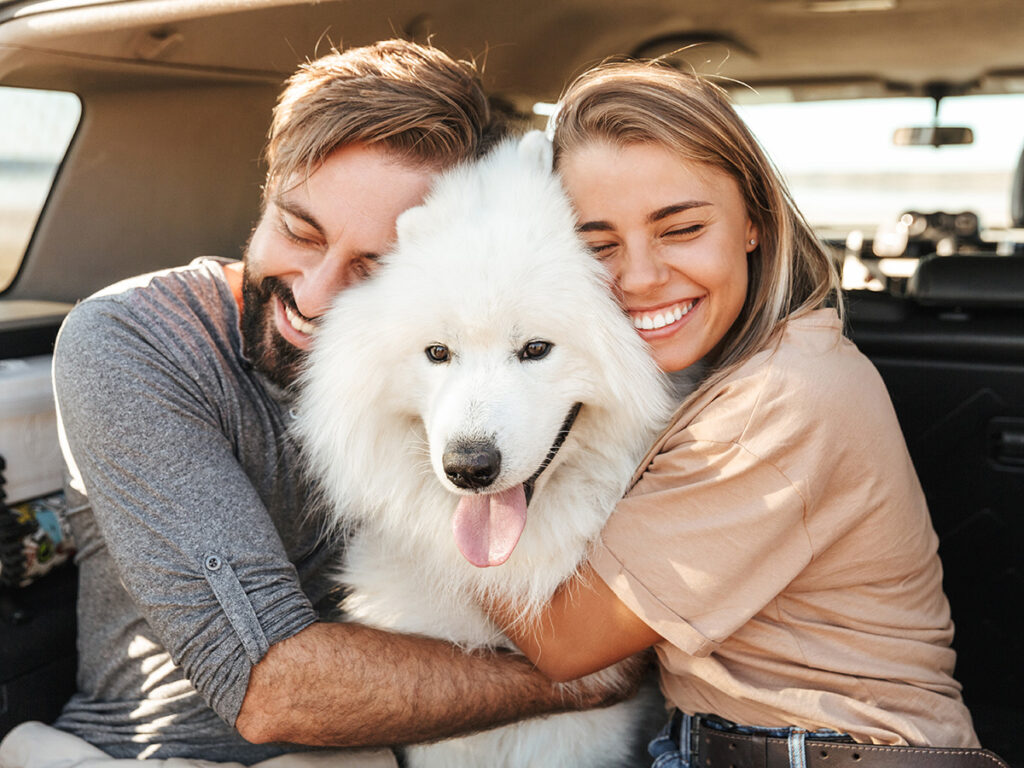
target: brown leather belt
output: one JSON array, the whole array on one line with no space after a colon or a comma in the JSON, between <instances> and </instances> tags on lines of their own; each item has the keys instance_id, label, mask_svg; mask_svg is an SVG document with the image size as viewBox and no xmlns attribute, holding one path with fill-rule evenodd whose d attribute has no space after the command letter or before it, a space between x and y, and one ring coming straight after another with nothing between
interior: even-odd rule
<instances>
[{"instance_id":1,"label":"brown leather belt","mask_svg":"<svg viewBox=\"0 0 1024 768\"><path fill-rule=\"evenodd\" d=\"M993 752L978 748L948 748L876 745L830 740L816 740L809 738L805 742L805 763L808 768L1009 768L1008 764ZM708 726L695 719L691 743L697 753L692 761L694 768L790 768L788 739L723 731Z\"/></svg>"}]
</instances>

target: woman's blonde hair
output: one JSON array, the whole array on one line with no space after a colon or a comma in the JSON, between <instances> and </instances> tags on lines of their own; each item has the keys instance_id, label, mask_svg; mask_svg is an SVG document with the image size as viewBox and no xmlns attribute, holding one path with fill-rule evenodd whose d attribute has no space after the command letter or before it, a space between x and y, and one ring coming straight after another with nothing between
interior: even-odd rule
<instances>
[{"instance_id":1,"label":"woman's blonde hair","mask_svg":"<svg viewBox=\"0 0 1024 768\"><path fill-rule=\"evenodd\" d=\"M748 257L748 290L743 309L723 340L720 354L706 377L702 392L777 339L786 320L826 305L830 299L841 305L838 269L796 207L780 175L741 118L736 114L725 91L704 77L682 71L657 62L626 61L600 65L577 78L564 92L554 124L555 163L576 149L596 141L621 146L638 143L656 143L678 154L681 159L710 165L730 175L739 185L748 215L758 230L758 244Z\"/></svg>"},{"instance_id":2,"label":"woman's blonde hair","mask_svg":"<svg viewBox=\"0 0 1024 768\"><path fill-rule=\"evenodd\" d=\"M439 169L478 155L490 129L491 115L489 105L473 65L455 60L436 48L396 39L329 54L302 65L287 82L275 108L264 157L268 170L264 195L279 184L305 178L337 148L354 143L383 146L401 162Z\"/></svg>"}]
</instances>

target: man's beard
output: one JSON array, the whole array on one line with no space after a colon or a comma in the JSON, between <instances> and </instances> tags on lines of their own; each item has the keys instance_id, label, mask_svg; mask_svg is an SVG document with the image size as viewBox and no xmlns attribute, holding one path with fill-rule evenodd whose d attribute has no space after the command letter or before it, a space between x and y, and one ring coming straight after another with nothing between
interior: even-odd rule
<instances>
[{"instance_id":1,"label":"man's beard","mask_svg":"<svg viewBox=\"0 0 1024 768\"><path fill-rule=\"evenodd\" d=\"M290 389L300 373L306 353L285 340L276 329L273 296L277 296L285 305L294 307L291 291L277 278L255 276L246 261L243 273L242 295L243 301L240 325L244 354L253 367L282 389Z\"/></svg>"}]
</instances>

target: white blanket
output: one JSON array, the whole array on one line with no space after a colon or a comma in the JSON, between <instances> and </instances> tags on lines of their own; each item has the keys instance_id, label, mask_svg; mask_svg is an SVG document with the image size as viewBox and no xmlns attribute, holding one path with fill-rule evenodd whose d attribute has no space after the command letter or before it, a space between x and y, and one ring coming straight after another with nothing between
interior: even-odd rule
<instances>
[{"instance_id":1,"label":"white blanket","mask_svg":"<svg viewBox=\"0 0 1024 768\"><path fill-rule=\"evenodd\" d=\"M78 737L39 722L25 722L14 728L0 743L0 768L141 768L140 760L112 758L101 750ZM397 768L397 762L390 750L327 750L287 754L260 762L251 768ZM246 768L240 763L220 763L196 759L169 758L146 760L146 768Z\"/></svg>"}]
</instances>

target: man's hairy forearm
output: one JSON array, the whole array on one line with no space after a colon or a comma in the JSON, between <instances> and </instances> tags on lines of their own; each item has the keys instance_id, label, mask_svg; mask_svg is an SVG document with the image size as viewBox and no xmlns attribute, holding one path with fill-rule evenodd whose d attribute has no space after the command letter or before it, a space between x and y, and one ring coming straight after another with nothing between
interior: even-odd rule
<instances>
[{"instance_id":1,"label":"man's hairy forearm","mask_svg":"<svg viewBox=\"0 0 1024 768\"><path fill-rule=\"evenodd\" d=\"M462 733L486 729L531 716L609 704L622 698L625 691L601 690L588 685L570 689L552 683L522 657L504 653L466 653L445 642L420 636L393 634L355 624L318 623L274 646L253 670L236 726L245 739L256 742L284 741L311 745L360 746L396 745L436 740Z\"/></svg>"}]
</instances>

